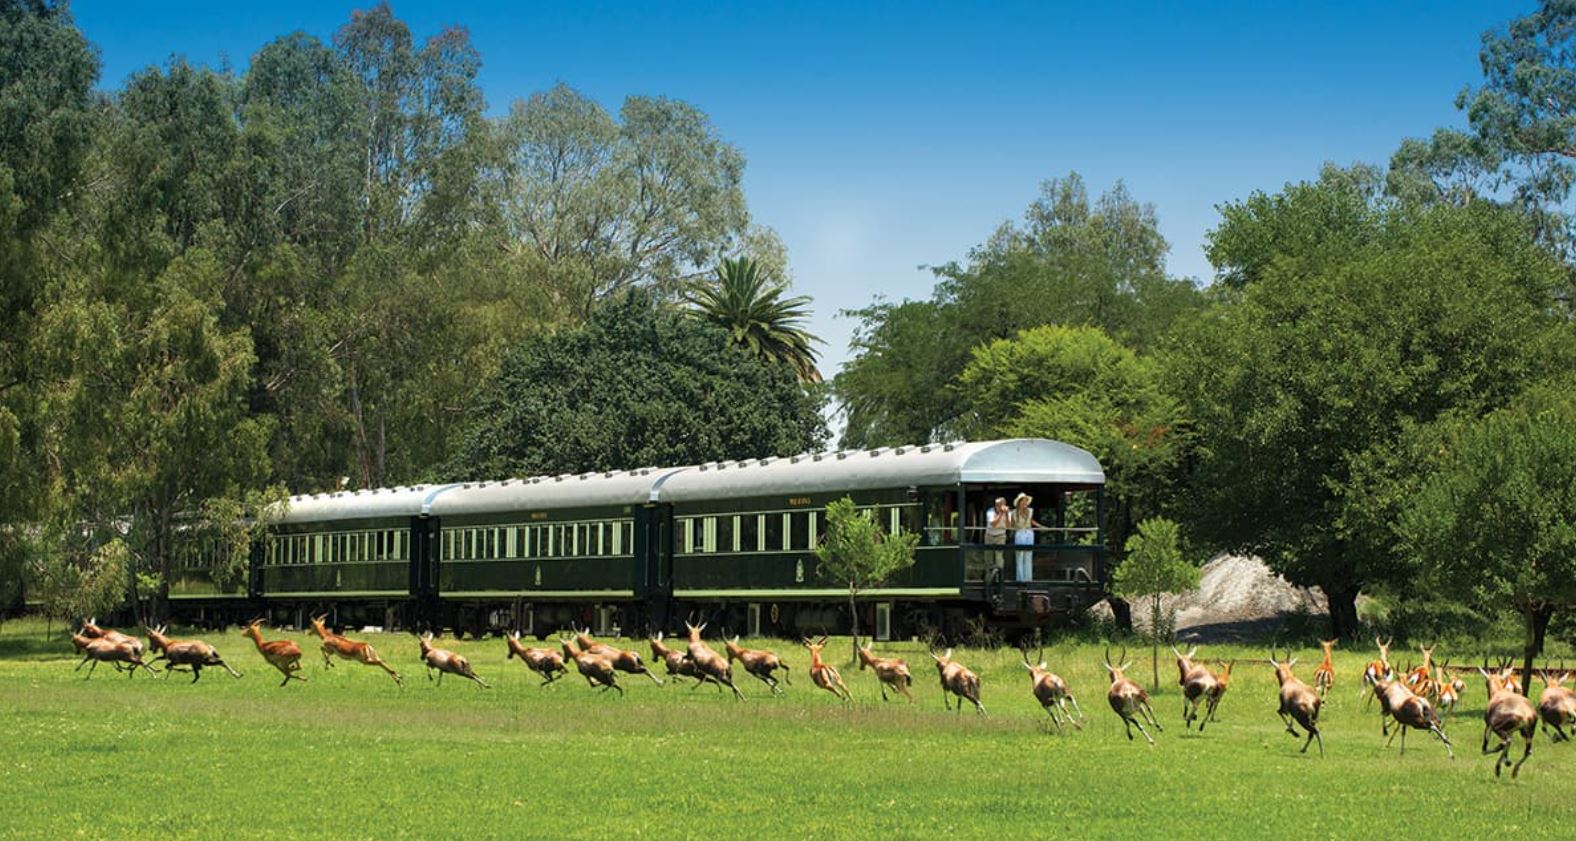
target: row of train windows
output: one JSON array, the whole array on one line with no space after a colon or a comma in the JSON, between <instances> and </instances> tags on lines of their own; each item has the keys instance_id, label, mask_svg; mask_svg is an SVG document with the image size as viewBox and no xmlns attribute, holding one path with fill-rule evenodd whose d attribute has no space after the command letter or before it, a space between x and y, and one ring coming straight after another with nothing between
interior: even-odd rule
<instances>
[{"instance_id":1,"label":"row of train windows","mask_svg":"<svg viewBox=\"0 0 1576 841\"><path fill-rule=\"evenodd\" d=\"M218 566L228 559L229 550L219 540L210 538L183 542L177 545L174 555L174 567L183 569L204 568Z\"/></svg>"},{"instance_id":2,"label":"row of train windows","mask_svg":"<svg viewBox=\"0 0 1576 841\"><path fill-rule=\"evenodd\" d=\"M818 544L825 529L825 517L821 510L723 515L677 518L676 550L682 554L796 551L809 551ZM916 531L921 511L919 504L861 507L860 511L874 511L882 528L890 534L900 527Z\"/></svg>"},{"instance_id":3,"label":"row of train windows","mask_svg":"<svg viewBox=\"0 0 1576 841\"><path fill-rule=\"evenodd\" d=\"M265 561L266 565L284 565L409 560L409 540L407 532L400 530L375 530L368 531L276 536L269 542Z\"/></svg>"},{"instance_id":4,"label":"row of train windows","mask_svg":"<svg viewBox=\"0 0 1576 841\"><path fill-rule=\"evenodd\" d=\"M634 525L632 520L475 528L443 529L441 560L475 560L615 556L633 554Z\"/></svg>"}]
</instances>

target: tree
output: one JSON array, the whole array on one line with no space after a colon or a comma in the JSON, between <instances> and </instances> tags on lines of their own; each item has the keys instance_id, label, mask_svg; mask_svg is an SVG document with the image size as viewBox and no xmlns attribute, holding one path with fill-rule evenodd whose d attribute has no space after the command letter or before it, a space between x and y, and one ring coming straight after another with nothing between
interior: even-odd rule
<instances>
[{"instance_id":1,"label":"tree","mask_svg":"<svg viewBox=\"0 0 1576 841\"><path fill-rule=\"evenodd\" d=\"M1211 239L1233 240L1240 224L1291 230L1302 224L1328 229L1327 215L1309 209L1348 208L1341 248L1329 248L1314 232L1259 239L1270 252L1251 258L1263 270L1241 288L1222 288L1211 311L1183 327L1166 354L1167 377L1196 425L1200 444L1184 498L1193 529L1212 545L1263 555L1272 568L1296 584L1321 586L1328 598L1334 634L1350 637L1356 629L1355 595L1396 560L1382 534L1358 525L1374 497L1356 478L1365 462L1386 459L1410 424L1425 424L1448 412L1480 413L1501 405L1561 362L1550 346L1562 323L1553 301L1567 283L1565 270L1535 239L1517 215L1489 205L1411 207L1380 201L1364 209L1319 193L1348 187L1323 181L1286 192L1281 201L1251 201L1228 214Z\"/></svg>"},{"instance_id":2,"label":"tree","mask_svg":"<svg viewBox=\"0 0 1576 841\"><path fill-rule=\"evenodd\" d=\"M1161 594L1181 592L1198 588L1200 572L1197 566L1184 559L1181 549L1180 527L1173 521L1159 516L1142 521L1125 545L1126 556L1113 575L1113 591L1124 598L1148 599L1152 648L1152 684L1158 692L1158 647L1162 637L1170 638L1174 621L1174 609L1169 616L1162 610Z\"/></svg>"},{"instance_id":3,"label":"tree","mask_svg":"<svg viewBox=\"0 0 1576 841\"><path fill-rule=\"evenodd\" d=\"M826 506L827 531L825 537L814 550L820 561L819 574L829 579L847 584L853 639L850 662L858 660L859 621L856 600L860 591L878 585L895 573L913 564L920 535L900 528L891 535L884 533L871 509L858 509L851 498L846 496Z\"/></svg>"},{"instance_id":4,"label":"tree","mask_svg":"<svg viewBox=\"0 0 1576 841\"><path fill-rule=\"evenodd\" d=\"M1414 453L1425 468L1392 526L1402 546L1416 557L1415 572L1426 582L1478 608L1491 611L1511 608L1522 615L1525 627L1523 673L1530 676L1534 657L1542 651L1545 631L1554 612L1576 606L1576 405L1567 385L1536 389L1510 406L1479 418L1450 418L1414 438ZM1524 694L1530 689L1530 679L1522 681Z\"/></svg>"},{"instance_id":5,"label":"tree","mask_svg":"<svg viewBox=\"0 0 1576 841\"><path fill-rule=\"evenodd\" d=\"M821 382L821 376L815 365L816 356L811 344L820 340L803 328L810 300L807 296L782 297L787 288L770 280L755 260L747 258L724 259L719 266L714 281L693 284L687 298L700 317L728 331L734 342L758 357L786 364L794 370L801 382Z\"/></svg>"},{"instance_id":6,"label":"tree","mask_svg":"<svg viewBox=\"0 0 1576 841\"><path fill-rule=\"evenodd\" d=\"M449 463L440 472L446 477L513 476L622 469L794 454L820 448L826 434L818 396L801 387L790 368L762 361L734 344L727 332L659 303L648 291L634 290L598 309L584 326L526 339L510 352L497 376L482 385Z\"/></svg>"},{"instance_id":7,"label":"tree","mask_svg":"<svg viewBox=\"0 0 1576 841\"><path fill-rule=\"evenodd\" d=\"M878 302L847 314L860 319L852 345L855 355L834 380L834 392L847 418L844 446L895 445L959 434L958 421L971 407L968 397L948 388L969 363L974 347L1040 325L1095 326L1124 344L1141 349L1151 348L1172 321L1201 302L1191 281L1168 278L1164 269L1166 247L1153 208L1136 202L1120 183L1092 203L1081 178L1073 174L1046 182L1020 224L1004 223L986 243L972 251L966 264L949 263L934 269L939 280L929 301Z\"/></svg>"}]
</instances>

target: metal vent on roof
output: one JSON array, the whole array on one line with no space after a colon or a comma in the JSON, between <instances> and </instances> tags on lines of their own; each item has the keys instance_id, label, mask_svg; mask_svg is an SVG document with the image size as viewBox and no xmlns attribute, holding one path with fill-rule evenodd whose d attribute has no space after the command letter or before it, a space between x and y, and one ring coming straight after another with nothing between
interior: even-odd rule
<instances>
[{"instance_id":1,"label":"metal vent on roof","mask_svg":"<svg viewBox=\"0 0 1576 841\"><path fill-rule=\"evenodd\" d=\"M818 462L824 458L824 454L820 453L812 454L812 460Z\"/></svg>"},{"instance_id":2,"label":"metal vent on roof","mask_svg":"<svg viewBox=\"0 0 1576 841\"><path fill-rule=\"evenodd\" d=\"M871 458L877 457L884 452L884 448L878 447L868 451Z\"/></svg>"},{"instance_id":3,"label":"metal vent on roof","mask_svg":"<svg viewBox=\"0 0 1576 841\"><path fill-rule=\"evenodd\" d=\"M902 455L910 449L909 447L901 446L894 448L893 453L895 455Z\"/></svg>"},{"instance_id":4,"label":"metal vent on roof","mask_svg":"<svg viewBox=\"0 0 1576 841\"><path fill-rule=\"evenodd\" d=\"M847 458L847 453L844 451L839 451L835 454L837 459L842 460Z\"/></svg>"}]
</instances>

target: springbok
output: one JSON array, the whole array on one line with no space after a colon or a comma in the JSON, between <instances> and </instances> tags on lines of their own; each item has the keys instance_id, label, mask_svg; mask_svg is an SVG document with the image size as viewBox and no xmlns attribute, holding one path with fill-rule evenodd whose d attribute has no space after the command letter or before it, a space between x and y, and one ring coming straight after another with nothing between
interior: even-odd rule
<instances>
[{"instance_id":1,"label":"springbok","mask_svg":"<svg viewBox=\"0 0 1576 841\"><path fill-rule=\"evenodd\" d=\"M1576 720L1576 693L1562 684L1571 679L1571 673L1562 671L1554 675L1546 669L1539 673L1545 687L1539 699L1538 710L1544 732L1555 742L1569 740L1571 736L1562 729Z\"/></svg>"},{"instance_id":2,"label":"springbok","mask_svg":"<svg viewBox=\"0 0 1576 841\"><path fill-rule=\"evenodd\" d=\"M85 657L73 671L81 669L82 665L92 662L88 673L84 679L90 679L99 662L110 662L118 669L122 668L122 664L129 666L128 677L132 676L138 667L144 668L156 678L159 674L141 660L140 656L129 643L112 641L103 637L89 638L79 634L73 636L73 644Z\"/></svg>"},{"instance_id":3,"label":"springbok","mask_svg":"<svg viewBox=\"0 0 1576 841\"><path fill-rule=\"evenodd\" d=\"M1512 736L1519 731L1525 743L1525 751L1522 758L1514 764L1512 778L1516 777L1522 764L1530 757L1538 721L1538 715L1531 702L1510 687L1509 680L1515 670L1508 664L1503 664L1500 670L1491 673L1487 671L1486 667L1478 670L1485 680L1489 699L1484 713L1485 729L1482 742L1482 754L1498 753L1494 774L1499 777L1503 767L1511 764L1509 757ZM1500 741L1495 748L1489 748L1489 735L1491 731Z\"/></svg>"},{"instance_id":4,"label":"springbok","mask_svg":"<svg viewBox=\"0 0 1576 841\"><path fill-rule=\"evenodd\" d=\"M448 650L432 646L433 635L430 631L419 636L421 658L425 664L429 680L433 680L433 671L437 670L437 683L440 687L444 673L451 673L472 680L485 690L491 687L476 674L466 657Z\"/></svg>"},{"instance_id":5,"label":"springbok","mask_svg":"<svg viewBox=\"0 0 1576 841\"><path fill-rule=\"evenodd\" d=\"M520 643L520 633L516 631L505 638L508 648L507 660L518 656L529 669L544 677L540 685L544 686L567 674L567 669L563 655L553 649L528 647Z\"/></svg>"},{"instance_id":6,"label":"springbok","mask_svg":"<svg viewBox=\"0 0 1576 841\"><path fill-rule=\"evenodd\" d=\"M292 679L307 681L298 673L301 668L300 660L303 654L297 643L289 640L265 641L261 633L262 617L251 621L243 633L250 638L265 661L282 673L284 678L279 686L284 686Z\"/></svg>"},{"instance_id":7,"label":"springbok","mask_svg":"<svg viewBox=\"0 0 1576 841\"><path fill-rule=\"evenodd\" d=\"M130 646L133 653L140 659L145 650L142 641L136 637L111 629L102 628L96 624L96 617L87 620L82 624L81 635L90 639L104 639L117 644L125 644Z\"/></svg>"},{"instance_id":8,"label":"springbok","mask_svg":"<svg viewBox=\"0 0 1576 841\"><path fill-rule=\"evenodd\" d=\"M1182 714L1186 728L1191 729L1192 724L1199 716L1199 706L1207 701L1213 695L1217 681L1215 675L1203 665L1194 663L1192 659L1197 654L1197 646L1192 647L1185 655L1172 645L1179 673L1179 684L1183 689L1183 699ZM1201 733L1207 720L1207 711L1205 720L1199 723Z\"/></svg>"},{"instance_id":9,"label":"springbok","mask_svg":"<svg viewBox=\"0 0 1576 841\"><path fill-rule=\"evenodd\" d=\"M1320 757L1324 756L1322 739L1317 722L1322 702L1318 694L1294 675L1292 669L1297 663L1297 658L1291 658L1278 663L1272 650L1268 663L1275 669L1280 686L1278 713L1282 719L1288 733L1294 737L1299 736L1292 723L1300 724L1307 733L1307 738L1300 752L1305 753L1312 742L1317 739L1320 749Z\"/></svg>"},{"instance_id":10,"label":"springbok","mask_svg":"<svg viewBox=\"0 0 1576 841\"><path fill-rule=\"evenodd\" d=\"M1437 685L1434 680L1434 670L1432 660L1432 656L1437 644L1425 647L1419 644L1419 651L1422 656L1422 664L1408 671L1405 676L1405 684L1412 693L1425 698L1432 698L1437 696Z\"/></svg>"},{"instance_id":11,"label":"springbok","mask_svg":"<svg viewBox=\"0 0 1576 841\"><path fill-rule=\"evenodd\" d=\"M729 664L736 660L741 662L746 672L765 683L775 695L782 692L773 673L777 669L783 670L785 683L792 685L788 678L789 666L774 653L768 650L759 650L743 648L739 644L740 637L736 634L730 642L724 632L724 643Z\"/></svg>"},{"instance_id":12,"label":"springbok","mask_svg":"<svg viewBox=\"0 0 1576 841\"><path fill-rule=\"evenodd\" d=\"M1147 694L1139 684L1125 677L1124 671L1131 666L1131 661L1125 661L1126 650L1125 646L1119 659L1121 665L1112 664L1109 657L1109 645L1104 652L1104 663L1111 682L1107 696L1109 706L1124 722L1127 738L1133 740L1132 729L1135 725L1151 746L1155 744L1154 740L1143 726L1140 716L1154 726L1158 732L1163 732L1163 728L1152 712Z\"/></svg>"},{"instance_id":13,"label":"springbok","mask_svg":"<svg viewBox=\"0 0 1576 841\"><path fill-rule=\"evenodd\" d=\"M1442 729L1439 717L1426 698L1413 692L1402 680L1382 680L1375 689L1382 695L1381 705L1385 713L1394 718L1395 726L1385 743L1386 749L1395 740L1396 732L1400 732L1401 742L1400 754L1404 755L1406 729L1427 730L1439 738L1446 747L1448 756L1453 759L1452 744Z\"/></svg>"},{"instance_id":14,"label":"springbok","mask_svg":"<svg viewBox=\"0 0 1576 841\"><path fill-rule=\"evenodd\" d=\"M369 665L378 666L391 676L398 686L403 687L402 676L379 657L374 649L369 643L352 640L334 633L325 626L327 614L309 619L312 626L310 632L322 638L321 651L327 668L334 667L333 657L337 657Z\"/></svg>"},{"instance_id":15,"label":"springbok","mask_svg":"<svg viewBox=\"0 0 1576 841\"><path fill-rule=\"evenodd\" d=\"M1453 717L1454 710L1466 686L1464 681L1453 675L1449 668L1448 661L1439 667L1436 680L1438 701L1437 706L1438 711L1448 719Z\"/></svg>"},{"instance_id":16,"label":"springbok","mask_svg":"<svg viewBox=\"0 0 1576 841\"><path fill-rule=\"evenodd\" d=\"M685 622L689 634L687 648L689 658L695 665L697 672L718 684L718 692L723 685L730 689L737 700L743 700L743 696L732 680L732 670L730 662L716 652L703 642L701 635L707 623L696 626Z\"/></svg>"},{"instance_id":17,"label":"springbok","mask_svg":"<svg viewBox=\"0 0 1576 841\"><path fill-rule=\"evenodd\" d=\"M1375 642L1379 649L1380 655L1378 660L1370 661L1366 666L1363 672L1359 696L1368 695L1368 703L1372 703L1375 686L1380 679L1394 679L1394 673L1388 661L1389 648L1393 641L1393 637L1389 640L1383 641L1376 635Z\"/></svg>"},{"instance_id":18,"label":"springbok","mask_svg":"<svg viewBox=\"0 0 1576 841\"><path fill-rule=\"evenodd\" d=\"M1206 712L1204 719L1207 722L1216 720L1216 712L1219 703L1228 688L1232 670L1235 660L1228 661L1216 661L1221 667L1221 671L1215 673L1216 684L1209 696Z\"/></svg>"},{"instance_id":19,"label":"springbok","mask_svg":"<svg viewBox=\"0 0 1576 841\"><path fill-rule=\"evenodd\" d=\"M1063 727L1063 719L1077 729L1081 729L1082 712L1064 680L1059 676L1049 671L1042 645L1039 652L1039 665L1033 665L1028 657L1026 648L1020 649L1024 665L1031 675L1031 691L1059 732ZM1077 710L1077 718L1074 717L1072 710Z\"/></svg>"},{"instance_id":20,"label":"springbok","mask_svg":"<svg viewBox=\"0 0 1576 841\"><path fill-rule=\"evenodd\" d=\"M605 693L608 689L615 689L622 697L625 691L616 682L616 669L608 659L576 648L573 638L561 636L560 640L565 657L575 662L578 670L592 687L601 686Z\"/></svg>"},{"instance_id":21,"label":"springbok","mask_svg":"<svg viewBox=\"0 0 1576 841\"><path fill-rule=\"evenodd\" d=\"M1338 636L1336 639L1326 640L1321 640L1320 644L1323 651L1323 660L1314 672L1314 686L1320 697L1324 698L1333 686L1335 674L1332 655L1332 651L1338 641Z\"/></svg>"},{"instance_id":22,"label":"springbok","mask_svg":"<svg viewBox=\"0 0 1576 841\"><path fill-rule=\"evenodd\" d=\"M952 660L953 649L949 648L941 655L936 655L933 649L929 652L936 662L943 694L944 707L951 708L949 695L958 695L956 711L960 713L963 700L968 700L975 706L978 715L989 717L980 700L980 680L976 674L962 665Z\"/></svg>"},{"instance_id":23,"label":"springbok","mask_svg":"<svg viewBox=\"0 0 1576 841\"><path fill-rule=\"evenodd\" d=\"M903 660L895 658L879 658L874 656L869 645L858 646L861 672L868 667L877 675L883 701L888 701L887 688L889 686L913 703L914 699L908 688L913 682L908 666Z\"/></svg>"},{"instance_id":24,"label":"springbok","mask_svg":"<svg viewBox=\"0 0 1576 841\"><path fill-rule=\"evenodd\" d=\"M685 677L695 678L697 687L700 683L708 682L712 679L699 669L694 661L690 659L687 652L671 648L665 645L663 632L659 632L655 637L648 638L654 659L662 661L670 678ZM718 691L722 685L718 682Z\"/></svg>"},{"instance_id":25,"label":"springbok","mask_svg":"<svg viewBox=\"0 0 1576 841\"><path fill-rule=\"evenodd\" d=\"M175 640L166 635L167 625L154 628L144 626L152 648L160 653L149 663L167 660L166 671L173 670L178 666L189 666L193 673L193 683L197 682L204 666L220 666L237 679L242 676L224 661L213 646L200 640Z\"/></svg>"},{"instance_id":26,"label":"springbok","mask_svg":"<svg viewBox=\"0 0 1576 841\"><path fill-rule=\"evenodd\" d=\"M575 628L575 639L582 650L608 660L618 671L646 676L657 685L662 685L662 681L646 667L637 652L623 649L597 641L588 633L589 629L583 631Z\"/></svg>"},{"instance_id":27,"label":"springbok","mask_svg":"<svg viewBox=\"0 0 1576 841\"><path fill-rule=\"evenodd\" d=\"M830 692L845 703L851 701L851 695L835 667L822 661L820 653L828 638L824 636L814 642L807 638L802 638L803 645L809 650L811 658L809 673L813 683L817 686Z\"/></svg>"}]
</instances>

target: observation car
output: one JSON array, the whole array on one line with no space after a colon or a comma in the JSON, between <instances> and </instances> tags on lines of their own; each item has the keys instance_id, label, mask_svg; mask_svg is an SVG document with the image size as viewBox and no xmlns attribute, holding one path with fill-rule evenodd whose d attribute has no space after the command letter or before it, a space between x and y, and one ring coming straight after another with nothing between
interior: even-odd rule
<instances>
[{"instance_id":1,"label":"observation car","mask_svg":"<svg viewBox=\"0 0 1576 841\"><path fill-rule=\"evenodd\" d=\"M307 613L332 612L337 623L450 629L476 634L513 628L542 637L576 623L606 633L672 630L691 614L744 634L787 635L848 630L848 584L822 576L814 549L826 530L825 505L845 496L874 513L885 530L905 529L921 535L913 566L858 594L861 629L879 639L916 633L958 634L984 626L1014 633L1085 608L1104 596L1103 470L1092 454L1066 444L1038 438L818 453L687 466L293 496L253 548L247 574L222 581L200 545L180 548L170 592L173 609L192 621L226 622L266 613L298 625ZM1039 530L1032 548L985 544L985 519L996 496L1011 500L1020 492L1030 493ZM1032 578L1015 581L1015 554L1032 552Z\"/></svg>"}]
</instances>

